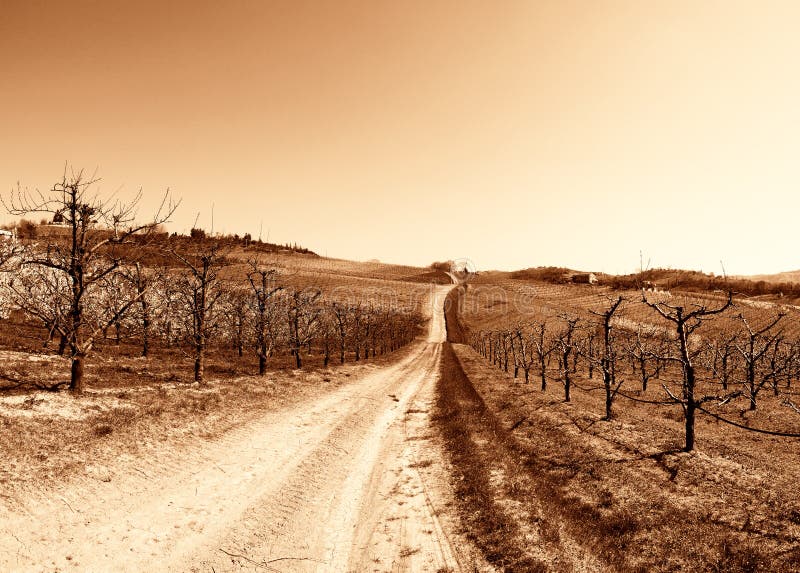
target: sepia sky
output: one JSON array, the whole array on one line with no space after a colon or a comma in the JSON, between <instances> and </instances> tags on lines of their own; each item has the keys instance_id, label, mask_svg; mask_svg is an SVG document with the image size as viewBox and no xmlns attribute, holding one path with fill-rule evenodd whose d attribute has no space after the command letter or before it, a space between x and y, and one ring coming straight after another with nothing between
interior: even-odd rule
<instances>
[{"instance_id":1,"label":"sepia sky","mask_svg":"<svg viewBox=\"0 0 800 573\"><path fill-rule=\"evenodd\" d=\"M17 183L47 189L60 176L65 163L99 172L104 190L128 197L141 187L146 197L140 213L147 214L168 186L183 202L169 229L186 232L199 214L198 225L215 231L259 234L273 242L296 242L328 256L416 264L467 256L481 269L552 265L627 273L638 267L640 249L653 266L690 268L720 273L720 259L732 275L800 269L797 217L800 205L800 40L800 3L789 1L558 1L380 0L207 2L203 1L3 0L0 12L0 190L6 194Z\"/></svg>"}]
</instances>

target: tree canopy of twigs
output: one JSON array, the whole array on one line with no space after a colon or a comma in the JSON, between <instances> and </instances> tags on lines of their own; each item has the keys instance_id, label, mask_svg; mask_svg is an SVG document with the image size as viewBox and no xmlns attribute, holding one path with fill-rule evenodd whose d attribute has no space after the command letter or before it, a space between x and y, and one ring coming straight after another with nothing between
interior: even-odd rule
<instances>
[{"instance_id":1,"label":"tree canopy of twigs","mask_svg":"<svg viewBox=\"0 0 800 573\"><path fill-rule=\"evenodd\" d=\"M102 197L96 189L100 180L95 176L89 176L81 170L66 169L61 178L49 191L30 190L19 186L2 200L7 212L16 216L45 215L51 219L61 238L43 245L29 244L20 255L19 280L12 282L11 287L16 303L30 315L40 318L63 338L71 360L70 390L78 394L84 390L84 361L91 351L97 336L116 321L143 296L134 289L128 295L110 302L105 286L120 269L135 262L130 260L131 250L124 247L135 240L141 246L159 225L167 221L177 207L168 190L152 218L144 223L136 222L137 209L142 196L141 191L130 201ZM29 296L30 290L38 282L41 286L39 296Z\"/></svg>"}]
</instances>

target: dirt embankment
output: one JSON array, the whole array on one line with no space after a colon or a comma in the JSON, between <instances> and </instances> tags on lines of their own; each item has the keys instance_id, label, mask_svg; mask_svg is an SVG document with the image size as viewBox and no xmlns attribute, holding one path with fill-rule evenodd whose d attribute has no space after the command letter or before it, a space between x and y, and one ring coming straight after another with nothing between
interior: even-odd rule
<instances>
[{"instance_id":1,"label":"dirt embankment","mask_svg":"<svg viewBox=\"0 0 800 573\"><path fill-rule=\"evenodd\" d=\"M460 285L449 291L444 304L444 314L446 322L447 338L447 342L452 343L466 343L466 332L461 317L466 285Z\"/></svg>"},{"instance_id":2,"label":"dirt embankment","mask_svg":"<svg viewBox=\"0 0 800 573\"><path fill-rule=\"evenodd\" d=\"M565 531L563 519L551 513L551 508L538 499L544 493L508 432L486 405L467 377L453 347L448 343L443 350L435 420L442 433L454 472L453 481L459 503L462 526L468 533L470 540L480 549L491 564L503 570L540 572L553 571L601 571L602 564Z\"/></svg>"}]
</instances>

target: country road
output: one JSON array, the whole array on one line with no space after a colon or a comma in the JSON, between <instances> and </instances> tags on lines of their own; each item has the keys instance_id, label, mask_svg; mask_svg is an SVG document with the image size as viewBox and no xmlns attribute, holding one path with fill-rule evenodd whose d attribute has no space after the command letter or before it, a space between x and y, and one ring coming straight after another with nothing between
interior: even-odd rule
<instances>
[{"instance_id":1,"label":"country road","mask_svg":"<svg viewBox=\"0 0 800 573\"><path fill-rule=\"evenodd\" d=\"M188 444L172 455L155 459L119 459L113 481L95 480L91 486L73 490L54 489L23 511L0 519L0 571L204 571L461 571L458 542L440 518L448 484L427 423L446 329L442 309L449 285L432 290L429 334L401 361L374 371L311 402L286 410L272 412L211 442Z\"/></svg>"}]
</instances>

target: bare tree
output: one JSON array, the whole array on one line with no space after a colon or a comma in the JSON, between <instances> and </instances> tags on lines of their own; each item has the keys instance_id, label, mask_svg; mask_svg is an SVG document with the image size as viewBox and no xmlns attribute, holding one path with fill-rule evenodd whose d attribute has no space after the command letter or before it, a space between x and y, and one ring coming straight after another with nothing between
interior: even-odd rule
<instances>
[{"instance_id":1,"label":"bare tree","mask_svg":"<svg viewBox=\"0 0 800 573\"><path fill-rule=\"evenodd\" d=\"M44 249L28 248L22 263L25 267L49 268L67 278L58 285L64 285L62 295L69 308L68 314L52 325L65 338L71 359L71 375L69 389L77 394L84 390L84 363L94 344L97 336L138 300L138 294L127 300L109 314L98 316L90 323L87 314L87 301L94 296L104 280L121 266L125 257L130 257L136 250L125 247L134 243L141 245L159 224L166 222L177 206L167 192L154 216L148 223L140 224L135 222L137 206L141 197L141 192L129 203L101 198L91 190L99 179L85 176L83 171L66 171L62 177L47 193L19 188L3 203L9 213L18 216L42 213L59 222L64 231L64 236L55 240ZM42 309L25 308L34 314L40 314Z\"/></svg>"},{"instance_id":2,"label":"bare tree","mask_svg":"<svg viewBox=\"0 0 800 573\"><path fill-rule=\"evenodd\" d=\"M512 330L509 334L509 339L510 353L512 357L514 367L514 371L513 376L515 379L518 377L520 365L520 362L517 355L518 352L518 348L515 342L520 330L518 327L516 330Z\"/></svg>"},{"instance_id":3,"label":"bare tree","mask_svg":"<svg viewBox=\"0 0 800 573\"><path fill-rule=\"evenodd\" d=\"M334 320L334 327L337 337L339 353L340 363L344 365L346 358L346 346L349 324L350 311L348 306L338 302L333 302L331 308Z\"/></svg>"},{"instance_id":4,"label":"bare tree","mask_svg":"<svg viewBox=\"0 0 800 573\"><path fill-rule=\"evenodd\" d=\"M164 282L167 275L167 269L163 267L146 267L137 261L132 265L127 265L120 270L121 276L126 279L135 290L137 299L137 303L131 310L130 314L136 323L134 330L141 337L142 357L149 357L155 310L164 302L155 288Z\"/></svg>"},{"instance_id":5,"label":"bare tree","mask_svg":"<svg viewBox=\"0 0 800 573\"><path fill-rule=\"evenodd\" d=\"M251 321L251 309L249 297L250 294L247 286L234 282L224 289L226 294L223 298L224 313L227 324L227 332L229 336L229 341L240 359L243 355L247 336L248 325Z\"/></svg>"},{"instance_id":6,"label":"bare tree","mask_svg":"<svg viewBox=\"0 0 800 573\"><path fill-rule=\"evenodd\" d=\"M183 299L183 308L187 315L189 326L187 330L193 350L194 366L194 381L202 383L204 380L205 360L207 345L218 325L218 317L215 312L217 305L224 293L220 272L225 267L225 258L221 246L216 242L204 240L196 240L184 251L177 248L172 248L172 256L184 267L184 272L178 281L181 295Z\"/></svg>"},{"instance_id":7,"label":"bare tree","mask_svg":"<svg viewBox=\"0 0 800 573\"><path fill-rule=\"evenodd\" d=\"M579 321L578 317L563 315L564 328L558 334L556 340L557 349L559 350L559 359L562 381L564 389L565 402L570 402L571 379L569 358L575 347L575 342L574 338Z\"/></svg>"},{"instance_id":8,"label":"bare tree","mask_svg":"<svg viewBox=\"0 0 800 573\"><path fill-rule=\"evenodd\" d=\"M705 320L726 310L733 304L732 293L728 293L727 300L717 308L709 309L706 305L694 304L694 310L687 310L683 305L669 305L664 302L649 302L643 290L642 295L642 301L665 319L674 325L678 350L678 357L668 356L664 358L677 361L681 364L683 376L682 385L682 397L677 397L665 385L661 385L671 398L682 407L684 413L685 429L685 451L693 451L695 441L695 420L697 408L707 401L720 399L715 396L709 396L697 399L696 394L696 376L694 360L700 350L691 350L689 338Z\"/></svg>"},{"instance_id":9,"label":"bare tree","mask_svg":"<svg viewBox=\"0 0 800 573\"><path fill-rule=\"evenodd\" d=\"M355 356L355 361L360 361L361 357L361 347L363 339L366 337L366 324L368 321L366 308L359 304L355 304L350 307L351 324L350 322L351 332L351 339Z\"/></svg>"},{"instance_id":10,"label":"bare tree","mask_svg":"<svg viewBox=\"0 0 800 573\"><path fill-rule=\"evenodd\" d=\"M515 337L517 341L516 345L514 345L515 355L515 364L518 364L523 369L526 385L529 381L529 376L530 370L534 362L534 349L529 337L527 337L522 328L518 328L515 333Z\"/></svg>"},{"instance_id":11,"label":"bare tree","mask_svg":"<svg viewBox=\"0 0 800 573\"><path fill-rule=\"evenodd\" d=\"M628 352L635 364L640 379L642 392L647 392L649 381L659 375L661 368L661 363L659 359L661 337L658 336L658 332L655 327L641 324L638 324L635 332L630 334L628 338Z\"/></svg>"},{"instance_id":12,"label":"bare tree","mask_svg":"<svg viewBox=\"0 0 800 573\"><path fill-rule=\"evenodd\" d=\"M48 332L47 337L43 345L46 348L57 333L60 340L57 352L59 356L63 355L67 347L66 329L60 326L68 320L70 309L69 293L71 293L70 286L67 275L48 267L36 265L28 265L20 268L13 276L9 284L12 303L24 311L27 316L40 320Z\"/></svg>"},{"instance_id":13,"label":"bare tree","mask_svg":"<svg viewBox=\"0 0 800 573\"><path fill-rule=\"evenodd\" d=\"M511 350L509 342L513 334L504 330L499 333L501 340L502 349L503 353L503 368L504 372L508 373L508 366L510 350Z\"/></svg>"},{"instance_id":14,"label":"bare tree","mask_svg":"<svg viewBox=\"0 0 800 573\"><path fill-rule=\"evenodd\" d=\"M533 333L531 338L538 362L541 384L541 390L545 391L547 387L547 377L546 379L547 366L550 356L556 349L553 343L548 337L547 322L547 318L543 318L533 326Z\"/></svg>"},{"instance_id":15,"label":"bare tree","mask_svg":"<svg viewBox=\"0 0 800 573\"><path fill-rule=\"evenodd\" d=\"M707 343L707 348L710 360L707 366L711 371L713 376L720 382L723 390L727 390L728 388L735 360L736 344L738 338L738 334L722 333L721 335L712 340Z\"/></svg>"},{"instance_id":16,"label":"bare tree","mask_svg":"<svg viewBox=\"0 0 800 573\"><path fill-rule=\"evenodd\" d=\"M600 363L605 393L605 419L610 421L613 417L613 403L617 393L623 382L616 383L616 368L617 352L614 337L612 333L612 321L614 314L618 311L624 300L622 296L618 296L616 300L612 300L609 305L604 311L600 312L590 311L595 315L601 318L602 337L603 345L603 352Z\"/></svg>"},{"instance_id":17,"label":"bare tree","mask_svg":"<svg viewBox=\"0 0 800 573\"><path fill-rule=\"evenodd\" d=\"M774 331L775 326L785 317L785 312L779 312L775 317L760 328L753 328L741 312L737 318L742 323L743 329L741 343L736 343L735 347L744 361L744 372L743 383L749 402L749 410L756 410L757 404L757 395L767 382L771 380L775 373L775 369L759 377L760 364L774 343L779 341L781 330Z\"/></svg>"},{"instance_id":18,"label":"bare tree","mask_svg":"<svg viewBox=\"0 0 800 573\"><path fill-rule=\"evenodd\" d=\"M332 347L336 336L336 327L334 314L329 306L321 306L318 322L318 334L323 355L323 367L327 368L329 366ZM373 353L375 348L373 344Z\"/></svg>"},{"instance_id":19,"label":"bare tree","mask_svg":"<svg viewBox=\"0 0 800 573\"><path fill-rule=\"evenodd\" d=\"M319 324L321 309L317 303L321 295L320 291L316 289L309 289L301 290L293 289L288 296L287 315L289 331L290 352L294 356L297 368L302 368L302 348L311 344Z\"/></svg>"},{"instance_id":20,"label":"bare tree","mask_svg":"<svg viewBox=\"0 0 800 573\"><path fill-rule=\"evenodd\" d=\"M263 376L266 372L267 361L271 355L275 345L274 324L276 318L274 296L284 288L275 284L277 274L276 270L263 267L257 260L250 260L247 276L251 291L251 302L253 306L255 339L255 349L259 362L259 375Z\"/></svg>"}]
</instances>

